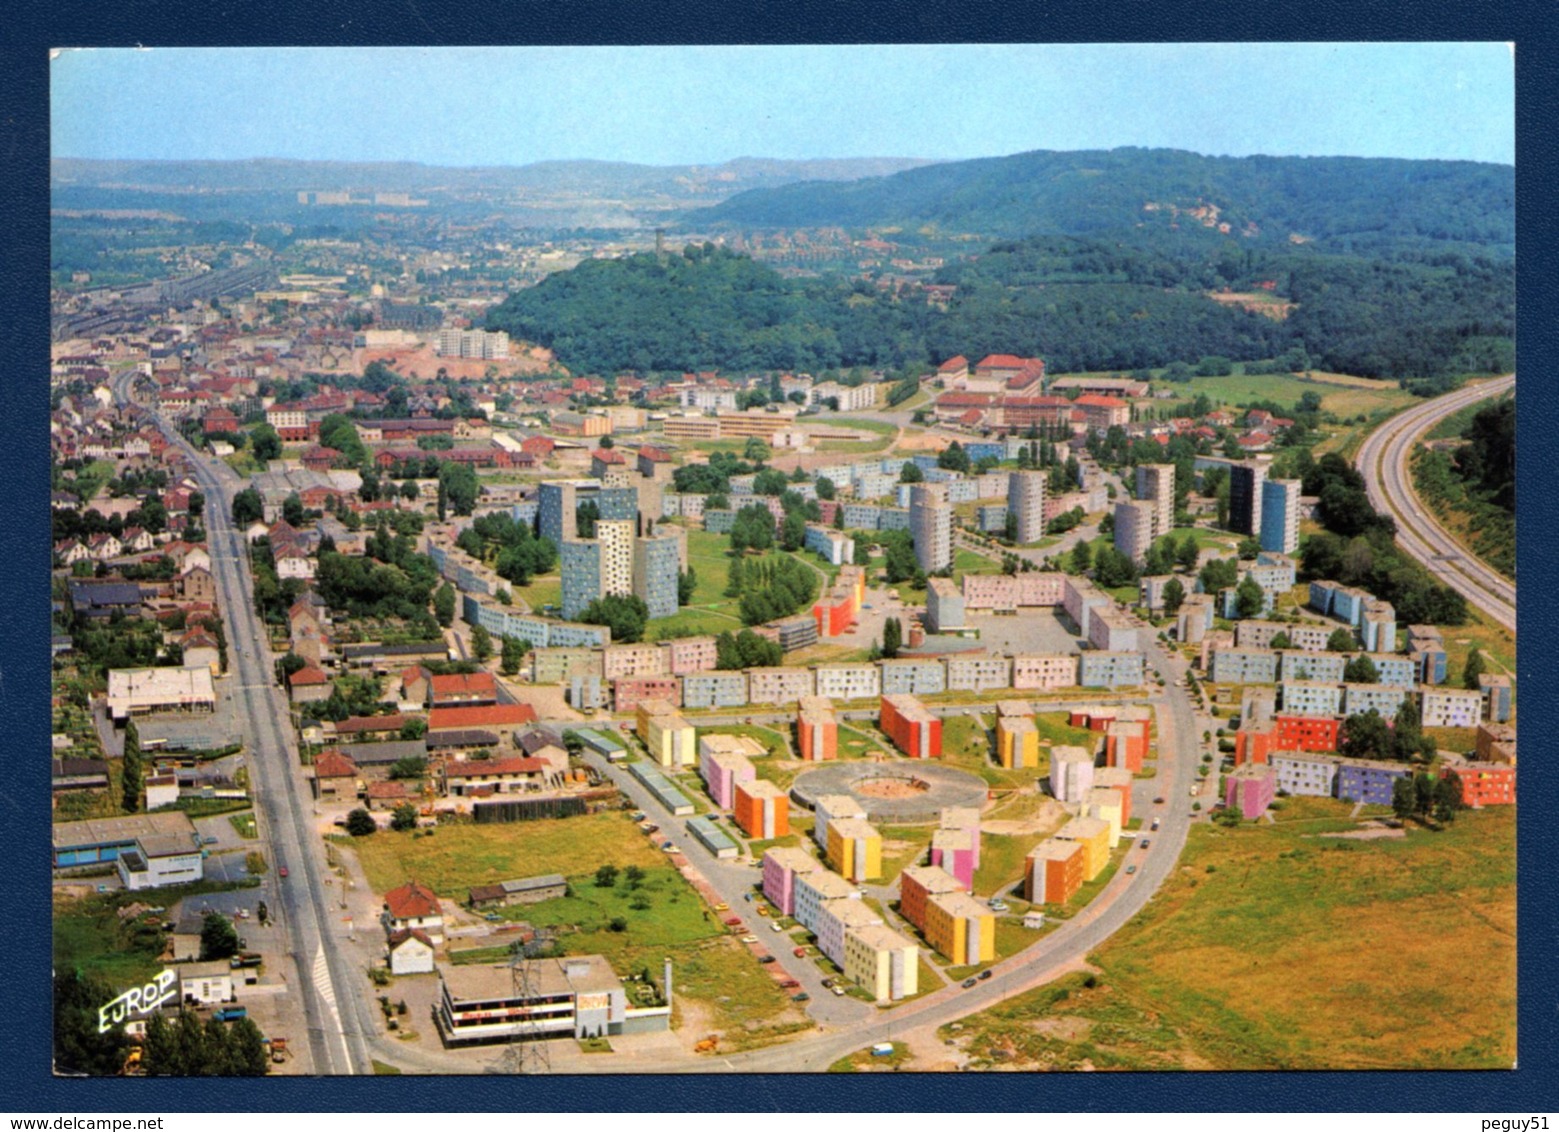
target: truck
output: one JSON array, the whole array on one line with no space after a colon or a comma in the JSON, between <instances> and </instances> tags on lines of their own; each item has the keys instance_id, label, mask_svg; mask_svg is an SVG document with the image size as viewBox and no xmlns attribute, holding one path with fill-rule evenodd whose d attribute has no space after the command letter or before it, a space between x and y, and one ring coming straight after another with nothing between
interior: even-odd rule
<instances>
[{"instance_id":1,"label":"truck","mask_svg":"<svg viewBox=\"0 0 1559 1132\"><path fill-rule=\"evenodd\" d=\"M888 1057L893 1055L894 1051L894 1045L890 1042L881 1042L874 1044L871 1048L871 1055L874 1057Z\"/></svg>"},{"instance_id":2,"label":"truck","mask_svg":"<svg viewBox=\"0 0 1559 1132\"><path fill-rule=\"evenodd\" d=\"M261 966L262 956L259 952L241 952L231 957L230 962L231 968L236 969Z\"/></svg>"},{"instance_id":3,"label":"truck","mask_svg":"<svg viewBox=\"0 0 1559 1132\"><path fill-rule=\"evenodd\" d=\"M229 1006L220 1008L213 1013L213 1019L219 1022L230 1022L245 1019L248 1011L242 1006Z\"/></svg>"}]
</instances>

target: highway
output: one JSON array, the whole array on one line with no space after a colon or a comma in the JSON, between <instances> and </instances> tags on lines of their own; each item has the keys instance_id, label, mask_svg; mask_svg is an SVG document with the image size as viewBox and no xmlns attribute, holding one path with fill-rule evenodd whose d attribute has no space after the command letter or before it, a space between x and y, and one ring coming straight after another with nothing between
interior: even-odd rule
<instances>
[{"instance_id":1,"label":"highway","mask_svg":"<svg viewBox=\"0 0 1559 1132\"><path fill-rule=\"evenodd\" d=\"M231 524L231 495L244 484L228 467L203 460L173 426L153 415L166 436L189 456L204 497L208 544L229 646L228 678L243 729L260 834L270 851L271 872L265 877L266 899L286 933L296 973L294 982L307 1020L308 1045L315 1074L372 1073L367 1040L376 1036L360 974L337 943L339 911L333 907L330 873L312 818L312 792L302 773L287 705L275 680L273 659L253 605L243 535ZM116 384L121 404L130 399L131 374Z\"/></svg>"},{"instance_id":2,"label":"highway","mask_svg":"<svg viewBox=\"0 0 1559 1132\"><path fill-rule=\"evenodd\" d=\"M1412 484L1409 459L1420 437L1443 418L1467 406L1514 390L1515 374L1470 386L1430 400L1391 418L1367 437L1355 461L1365 480L1369 499L1377 511L1391 515L1397 523L1397 543L1409 554L1423 563L1439 581L1461 593L1470 603L1513 632L1516 627L1516 588L1513 582L1477 558L1448 534L1423 506Z\"/></svg>"}]
</instances>

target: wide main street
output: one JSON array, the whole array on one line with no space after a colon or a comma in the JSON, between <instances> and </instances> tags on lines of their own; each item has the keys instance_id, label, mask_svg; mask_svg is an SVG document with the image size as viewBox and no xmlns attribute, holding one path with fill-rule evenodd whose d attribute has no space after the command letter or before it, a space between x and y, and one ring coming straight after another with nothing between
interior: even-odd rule
<instances>
[{"instance_id":1,"label":"wide main street","mask_svg":"<svg viewBox=\"0 0 1559 1132\"><path fill-rule=\"evenodd\" d=\"M1513 375L1465 387L1395 415L1368 436L1360 450L1356 462L1364 478L1370 502L1377 511L1393 516L1397 525L1397 540L1406 552L1423 563L1439 580L1462 594L1470 602L1514 633L1516 626L1516 585L1459 544L1425 509L1413 485L1409 459L1420 437L1439 421L1468 406L1513 391L1517 377Z\"/></svg>"}]
</instances>

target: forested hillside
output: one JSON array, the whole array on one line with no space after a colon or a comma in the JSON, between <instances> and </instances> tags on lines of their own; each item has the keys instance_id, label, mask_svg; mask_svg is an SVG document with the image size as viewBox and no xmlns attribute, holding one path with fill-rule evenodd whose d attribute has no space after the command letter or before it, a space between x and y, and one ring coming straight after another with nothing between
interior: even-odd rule
<instances>
[{"instance_id":1,"label":"forested hillside","mask_svg":"<svg viewBox=\"0 0 1559 1132\"><path fill-rule=\"evenodd\" d=\"M1182 151L1125 148L1108 151L1038 152L934 165L846 183L805 182L741 193L689 217L696 224L723 222L745 227L934 227L945 232L970 232L997 238L1048 234L1091 235L1144 228L1263 244L1285 244L1295 238L1347 253L1457 243L1508 255L1514 250L1514 168L1483 163L1335 157L1208 157Z\"/></svg>"},{"instance_id":2,"label":"forested hillside","mask_svg":"<svg viewBox=\"0 0 1559 1132\"><path fill-rule=\"evenodd\" d=\"M1514 364L1514 281L1510 261L1447 250L1431 253L1397 252L1393 258L1329 255L1304 247L1191 246L1147 238L1138 243L1059 237L1038 237L995 245L986 255L942 269L937 280L958 287L944 311L914 296L898 299L860 280L788 280L745 257L707 245L660 257L647 254L585 263L512 295L489 314L489 325L550 348L574 372L722 369L739 370L923 366L953 355L1004 352L1045 357L1053 372L1154 367L1216 355L1236 362L1270 360L1297 348L1318 368L1433 384L1453 374L1508 371ZM1208 292L1257 288L1295 303L1280 320L1212 300Z\"/></svg>"}]
</instances>

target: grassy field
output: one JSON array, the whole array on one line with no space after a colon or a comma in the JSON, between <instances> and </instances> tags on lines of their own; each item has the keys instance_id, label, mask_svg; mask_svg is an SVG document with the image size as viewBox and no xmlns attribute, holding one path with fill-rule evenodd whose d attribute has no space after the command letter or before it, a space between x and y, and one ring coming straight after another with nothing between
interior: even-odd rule
<instances>
[{"instance_id":1,"label":"grassy field","mask_svg":"<svg viewBox=\"0 0 1559 1132\"><path fill-rule=\"evenodd\" d=\"M863 454L879 452L888 448L898 433L897 426L885 421L858 417L840 418L830 417L827 422L829 427L850 428L875 434L872 439L859 441L823 441L818 444L818 450L824 452Z\"/></svg>"},{"instance_id":2,"label":"grassy field","mask_svg":"<svg viewBox=\"0 0 1559 1132\"><path fill-rule=\"evenodd\" d=\"M975 874L973 890L976 895L987 897L1005 890L1024 878L1027 855L1047 835L1041 833L1017 835L1003 835L986 833L982 836L980 850L980 864Z\"/></svg>"},{"instance_id":3,"label":"grassy field","mask_svg":"<svg viewBox=\"0 0 1559 1132\"><path fill-rule=\"evenodd\" d=\"M921 862L929 848L934 827L929 825L919 826L884 826L878 827L883 840L881 885L890 885L904 867Z\"/></svg>"},{"instance_id":4,"label":"grassy field","mask_svg":"<svg viewBox=\"0 0 1559 1132\"><path fill-rule=\"evenodd\" d=\"M1001 572L1001 563L997 560L975 552L960 546L955 553L954 569L959 576L966 574L996 574Z\"/></svg>"},{"instance_id":5,"label":"grassy field","mask_svg":"<svg viewBox=\"0 0 1559 1132\"><path fill-rule=\"evenodd\" d=\"M535 612L539 613L548 605L556 607L561 606L561 575L547 575L532 578L530 584L522 587L509 585L511 595L517 600L523 600Z\"/></svg>"},{"instance_id":6,"label":"grassy field","mask_svg":"<svg viewBox=\"0 0 1559 1132\"><path fill-rule=\"evenodd\" d=\"M1461 626L1440 626L1446 646L1448 683L1458 686L1468 650L1475 647L1483 651L1485 656L1485 670L1494 673L1507 673L1513 678L1513 695L1516 672L1516 640L1512 633L1469 605L1467 623Z\"/></svg>"},{"instance_id":7,"label":"grassy field","mask_svg":"<svg viewBox=\"0 0 1559 1132\"><path fill-rule=\"evenodd\" d=\"M163 936L155 924L145 923L139 927L122 925L116 910L130 900L114 895L103 896L94 895L80 898L55 897L53 909L53 965L56 970L79 969L85 973L102 977L117 986L138 985L159 971Z\"/></svg>"},{"instance_id":8,"label":"grassy field","mask_svg":"<svg viewBox=\"0 0 1559 1132\"><path fill-rule=\"evenodd\" d=\"M431 837L387 832L352 841L373 890L381 893L413 879L429 886L442 897L462 900L468 887L549 872L573 876L593 873L600 865L662 867L665 860L624 814L605 813L562 819L500 824L442 824Z\"/></svg>"},{"instance_id":9,"label":"grassy field","mask_svg":"<svg viewBox=\"0 0 1559 1132\"><path fill-rule=\"evenodd\" d=\"M738 632L743 626L737 611L738 600L724 596L729 577L730 560L727 556L729 541L726 535L698 530L688 530L688 563L695 573L695 585L692 600L674 616L653 620L648 624L646 639L655 640L688 635L715 634L725 631Z\"/></svg>"},{"instance_id":10,"label":"grassy field","mask_svg":"<svg viewBox=\"0 0 1559 1132\"><path fill-rule=\"evenodd\" d=\"M646 949L641 960L659 977L662 955L672 958L676 985L674 1019L679 1026L694 1026L693 1035L720 1034L720 1050L728 1052L764 1045L791 1034L810 1029L814 1025L762 965L758 964L747 949L728 934L693 944L657 951Z\"/></svg>"},{"instance_id":11,"label":"grassy field","mask_svg":"<svg viewBox=\"0 0 1559 1132\"><path fill-rule=\"evenodd\" d=\"M1466 813L1439 835L1413 828L1405 839L1362 841L1316 837L1320 825L1339 819L1301 817L1311 799L1287 799L1281 822L1230 829L1195 825L1179 870L1150 906L1090 957L1101 974L1072 976L963 1021L963 1039L980 1067L988 1060L1012 1067L1060 1069L1219 1069L1508 1068L1515 1059L1515 814L1509 809Z\"/></svg>"}]
</instances>

